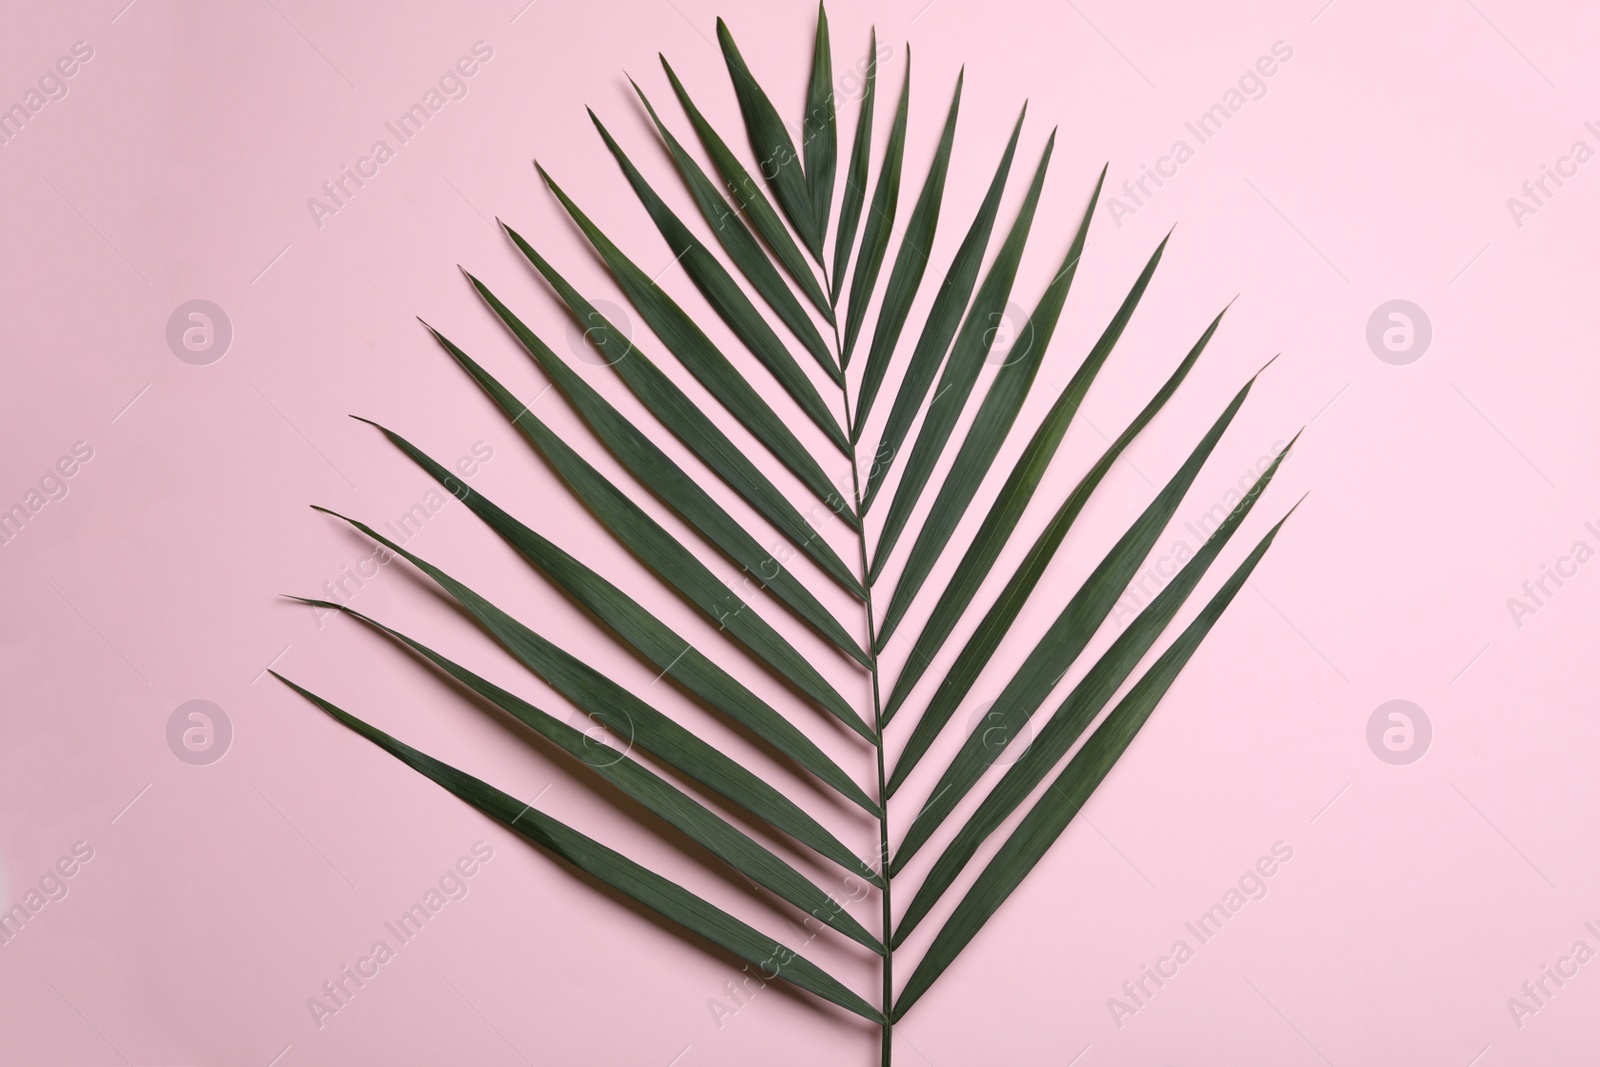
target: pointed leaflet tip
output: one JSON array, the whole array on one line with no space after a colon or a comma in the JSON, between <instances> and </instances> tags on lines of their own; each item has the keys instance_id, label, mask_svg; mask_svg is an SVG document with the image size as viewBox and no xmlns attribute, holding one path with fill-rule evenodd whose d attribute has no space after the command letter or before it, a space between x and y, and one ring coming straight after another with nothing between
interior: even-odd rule
<instances>
[{"instance_id":1,"label":"pointed leaflet tip","mask_svg":"<svg viewBox=\"0 0 1600 1067\"><path fill-rule=\"evenodd\" d=\"M1280 352L1267 361L1252 377L1250 381L1252 383L1281 356Z\"/></svg>"}]
</instances>

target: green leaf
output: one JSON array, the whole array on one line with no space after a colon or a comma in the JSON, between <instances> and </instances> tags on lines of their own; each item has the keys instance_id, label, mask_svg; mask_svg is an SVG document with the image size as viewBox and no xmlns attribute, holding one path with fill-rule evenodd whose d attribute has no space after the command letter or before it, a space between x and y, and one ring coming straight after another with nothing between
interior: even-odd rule
<instances>
[{"instance_id":1,"label":"green leaf","mask_svg":"<svg viewBox=\"0 0 1600 1067\"><path fill-rule=\"evenodd\" d=\"M340 519L414 565L448 593L518 660L596 721L702 785L761 818L836 863L869 878L877 878L842 842L776 789L597 670L559 648L467 586L358 521L320 507L314 509Z\"/></svg>"},{"instance_id":2,"label":"green leaf","mask_svg":"<svg viewBox=\"0 0 1600 1067\"><path fill-rule=\"evenodd\" d=\"M893 934L896 948L933 907L983 843L1026 798L1068 751L1154 644L1250 512L1294 442L1289 444L1177 575L1130 624L1076 686L1019 759L1007 771L935 863Z\"/></svg>"},{"instance_id":3,"label":"green leaf","mask_svg":"<svg viewBox=\"0 0 1600 1067\"><path fill-rule=\"evenodd\" d=\"M902 238L882 301L867 358L866 368L856 405L853 439L858 436L879 391L928 263L939 217L964 81L964 68L958 78L944 128L929 171Z\"/></svg>"},{"instance_id":4,"label":"green leaf","mask_svg":"<svg viewBox=\"0 0 1600 1067\"><path fill-rule=\"evenodd\" d=\"M1079 370L1064 389L1022 453L918 637L885 706L884 721L888 721L903 704L961 618L1010 537L1042 479L1091 382L1118 339L1158 264L1164 243L1158 249ZM1175 372L1073 492L1080 507L1136 435L1148 424L1176 391L1214 333L1222 317L1220 312ZM900 619L892 604L884 625Z\"/></svg>"},{"instance_id":5,"label":"green leaf","mask_svg":"<svg viewBox=\"0 0 1600 1067\"><path fill-rule=\"evenodd\" d=\"M874 737L863 721L815 667L669 533L523 406L513 422L575 494L624 546L660 578L805 695L869 741ZM514 397L495 397L504 409L516 404ZM452 353L459 361L471 359L452 345Z\"/></svg>"},{"instance_id":6,"label":"green leaf","mask_svg":"<svg viewBox=\"0 0 1600 1067\"><path fill-rule=\"evenodd\" d=\"M924 994L1040 860L1116 763L1264 554L1283 524L1279 522L1180 636L1135 685L1063 770L992 860L952 914L913 973L891 1014L896 1021Z\"/></svg>"},{"instance_id":7,"label":"green leaf","mask_svg":"<svg viewBox=\"0 0 1600 1067\"><path fill-rule=\"evenodd\" d=\"M994 339L996 324L1002 319L1031 226L1056 138L1052 131L1019 214L983 282L945 364L940 381L913 446L876 546L867 584L871 586L879 576L936 465L975 384Z\"/></svg>"},{"instance_id":8,"label":"green leaf","mask_svg":"<svg viewBox=\"0 0 1600 1067\"><path fill-rule=\"evenodd\" d=\"M1105 176L1103 169L1062 265L1007 353L1007 360L992 382L924 521L893 594L877 646L880 650L933 568L982 483L1024 403L1050 343L1082 255L1086 234Z\"/></svg>"},{"instance_id":9,"label":"green leaf","mask_svg":"<svg viewBox=\"0 0 1600 1067\"><path fill-rule=\"evenodd\" d=\"M704 805L629 756L592 742L586 733L558 719L415 640L339 603L295 597L299 601L325 610L343 612L418 653L469 690L503 710L585 765L628 797L717 856L730 867L809 914L882 956L883 945L796 869Z\"/></svg>"},{"instance_id":10,"label":"green leaf","mask_svg":"<svg viewBox=\"0 0 1600 1067\"><path fill-rule=\"evenodd\" d=\"M837 385L843 386L843 376L832 353L811 319L777 271L766 253L732 207L723 198L721 192L661 121L650 102L636 83L631 83L659 133L702 214L733 261L754 288Z\"/></svg>"},{"instance_id":11,"label":"green leaf","mask_svg":"<svg viewBox=\"0 0 1600 1067\"><path fill-rule=\"evenodd\" d=\"M957 331L974 287L1004 189L1027 110L1025 106L1015 125L990 186L940 285L902 380L868 474L866 499L861 510L863 515L889 471ZM865 424L859 412L851 429L852 440L859 440Z\"/></svg>"},{"instance_id":12,"label":"green leaf","mask_svg":"<svg viewBox=\"0 0 1600 1067\"><path fill-rule=\"evenodd\" d=\"M835 241L833 260L833 275L830 298L836 304L843 285L850 252L853 246L866 193L871 147L877 63L876 29L870 35L868 64L862 103L858 113L856 130Z\"/></svg>"},{"instance_id":13,"label":"green leaf","mask_svg":"<svg viewBox=\"0 0 1600 1067\"><path fill-rule=\"evenodd\" d=\"M699 407L577 291L515 231L501 223L507 234L568 306L592 341L603 351L609 343L622 351L608 363L646 408L735 491L794 543L812 556L833 554L812 526L756 466ZM827 508L858 531L860 521L840 496L827 503ZM818 562L838 577L831 565Z\"/></svg>"},{"instance_id":14,"label":"green leaf","mask_svg":"<svg viewBox=\"0 0 1600 1067\"><path fill-rule=\"evenodd\" d=\"M908 45L903 87L886 148L884 163L867 216L865 228L851 283L841 361L842 365L847 367L871 298L893 228L898 203L907 123L911 65Z\"/></svg>"},{"instance_id":15,"label":"green leaf","mask_svg":"<svg viewBox=\"0 0 1600 1067\"><path fill-rule=\"evenodd\" d=\"M817 27L805 118L803 125L805 174L810 195L815 231L819 240L825 235L830 214L837 167L837 131L828 22L824 5L819 2Z\"/></svg>"},{"instance_id":16,"label":"green leaf","mask_svg":"<svg viewBox=\"0 0 1600 1067\"><path fill-rule=\"evenodd\" d=\"M636 310L677 359L747 429L820 499L825 501L838 494L817 461L744 376L729 362L687 313L614 245L577 207L541 167L538 171L588 238Z\"/></svg>"},{"instance_id":17,"label":"green leaf","mask_svg":"<svg viewBox=\"0 0 1600 1067\"><path fill-rule=\"evenodd\" d=\"M825 638L860 661L866 657L855 641L775 554L765 549L662 451L609 404L516 317L481 282L469 275L480 294L530 353L595 434L639 481ZM513 396L474 361L429 327L440 344L495 397L515 404ZM823 545L838 569L828 571L857 596L859 586L833 553ZM509 417L519 412L521 407L505 410Z\"/></svg>"},{"instance_id":18,"label":"green leaf","mask_svg":"<svg viewBox=\"0 0 1600 1067\"><path fill-rule=\"evenodd\" d=\"M820 262L822 254L821 236L816 226L801 159L780 116L749 70L724 21L719 17L717 21L717 35L741 111L749 140L761 171L785 215L813 256Z\"/></svg>"},{"instance_id":19,"label":"green leaf","mask_svg":"<svg viewBox=\"0 0 1600 1067\"><path fill-rule=\"evenodd\" d=\"M786 270L830 325L835 322L833 311L814 274L797 247L787 228L761 190L726 144L693 103L663 55L661 63L678 98L698 137L728 189L739 202L755 228Z\"/></svg>"},{"instance_id":20,"label":"green leaf","mask_svg":"<svg viewBox=\"0 0 1600 1067\"><path fill-rule=\"evenodd\" d=\"M849 442L813 384L729 272L657 195L591 110L593 123L686 273L725 323L770 372L819 429L823 431L844 456L849 454Z\"/></svg>"},{"instance_id":21,"label":"green leaf","mask_svg":"<svg viewBox=\"0 0 1600 1067\"><path fill-rule=\"evenodd\" d=\"M882 1021L882 1013L830 975L794 952L692 893L481 780L460 771L397 740L272 671L273 675L346 727L377 745L468 803L574 867L729 952L798 987L876 1023Z\"/></svg>"},{"instance_id":22,"label":"green leaf","mask_svg":"<svg viewBox=\"0 0 1600 1067\"><path fill-rule=\"evenodd\" d=\"M1101 561L1045 633L995 701L986 720L1004 737L1013 737L1068 670L1127 587L1247 395L1254 379L1245 385L1163 489ZM951 708L960 703L983 665L968 650L981 650L986 642L979 635L1003 635L1034 588L1081 503L1069 500L1052 520L963 651L950 675L958 683L938 693L939 715L947 722ZM891 871L898 872L981 777L993 757L984 751L986 730L970 734L936 787L932 800L919 812L895 857ZM896 769L895 778L901 782L940 728L932 714L923 716Z\"/></svg>"},{"instance_id":23,"label":"green leaf","mask_svg":"<svg viewBox=\"0 0 1600 1067\"><path fill-rule=\"evenodd\" d=\"M801 731L615 585L468 486L404 438L376 423L370 423L525 557L656 668L715 709L742 726L876 817L878 810L862 789Z\"/></svg>"}]
</instances>

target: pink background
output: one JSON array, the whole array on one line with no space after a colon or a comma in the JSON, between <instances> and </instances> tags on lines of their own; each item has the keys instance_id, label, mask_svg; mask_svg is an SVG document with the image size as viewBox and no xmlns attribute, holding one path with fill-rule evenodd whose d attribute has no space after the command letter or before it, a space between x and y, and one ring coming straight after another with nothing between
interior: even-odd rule
<instances>
[{"instance_id":1,"label":"pink background","mask_svg":"<svg viewBox=\"0 0 1600 1067\"><path fill-rule=\"evenodd\" d=\"M689 210L622 76L638 77L680 137L688 130L654 59L663 50L724 132L740 130L712 30L721 13L785 115L799 115L814 12L741 0L360 5L288 0L221 5L115 1L5 7L0 102L9 106L80 39L94 56L0 153L4 288L0 507L10 508L79 440L94 456L0 554L0 668L7 722L0 758L0 903L9 908L80 840L95 855L0 954L0 1060L8 1064L876 1063L870 1027L773 987L718 1026L709 1007L738 967L614 901L322 716L262 673L269 664L388 730L509 790L777 933L788 914L631 824L631 816L370 633L274 598L316 592L370 549L309 502L382 524L419 502L433 483L348 412L380 419L447 463L484 441L494 454L472 483L640 596L690 639L718 649L713 633L604 535L412 319L424 315L530 399L544 383L456 273L468 265L565 354L566 318L491 222L505 217L589 293L622 302L530 167L536 156L652 274L671 259L583 114L592 105L675 206ZM1113 194L1281 40L1294 55L1149 203L1117 224L1103 203L1053 347L1000 467L1008 466L1163 234L1180 222L1157 278L984 595L991 597L1057 502L1231 296L1243 294L1188 383L1110 477L969 705L992 698L1039 631L1247 376L1281 350L1161 541L1166 547L1276 442L1311 425L1243 536L1253 540L1306 489L1312 495L1130 752L1053 852L899 1029L897 1064L1548 1064L1595 1056L1600 963L1590 963L1519 1027L1505 1003L1600 921L1595 640L1600 564L1586 566L1519 628L1505 603L1599 521L1593 286L1600 163L1590 163L1518 227L1505 200L1592 132L1598 15L1581 5L1472 0L1203 5L915 1L831 7L837 72L865 54L869 24L887 45L876 141L880 152L909 43L916 57L906 175L918 188L960 64L968 75L935 271L949 260L1023 98L1031 102L1017 168L1031 168L1052 124L1062 131L1014 301L1030 308L1059 259L1102 162ZM410 546L756 766L761 759L624 654L453 502ZM351 601L565 716L571 710L396 563ZM319 1030L305 1004L480 839L494 848L469 889ZM493 59L346 207L317 228L305 203L480 39ZM1106 1004L1278 840L1295 851L1256 900L1119 1029ZM1432 747L1418 763L1391 767L1367 748L1367 718L1393 698L1414 700L1432 720ZM192 367L167 349L167 316L195 297L220 304L235 330L225 359ZM167 719L192 698L222 706L235 732L225 759L191 767L167 748ZM1365 343L1368 315L1396 297L1426 309L1434 341L1417 363L1387 365ZM609 473L617 470L554 392L534 409ZM876 980L863 954L818 941L810 953L861 991ZM821 819L866 850L875 828L795 786ZM965 726L967 707L906 792L925 795ZM850 698L867 699L859 676L806 643ZM749 662L718 656L770 700L787 698ZM861 748L820 729L831 751L870 781ZM907 948L901 981L957 897L953 894ZM578 365L627 412L638 412L609 371ZM662 283L705 319L681 270ZM1014 176L1000 219L1009 226L1024 183Z\"/></svg>"}]
</instances>

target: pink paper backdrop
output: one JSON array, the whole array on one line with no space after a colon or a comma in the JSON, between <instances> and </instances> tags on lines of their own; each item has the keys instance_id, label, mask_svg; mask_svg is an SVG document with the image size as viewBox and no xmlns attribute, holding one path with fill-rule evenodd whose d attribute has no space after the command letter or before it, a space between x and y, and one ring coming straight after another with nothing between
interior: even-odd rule
<instances>
[{"instance_id":1,"label":"pink paper backdrop","mask_svg":"<svg viewBox=\"0 0 1600 1067\"><path fill-rule=\"evenodd\" d=\"M815 12L739 0L368 5L262 0L226 5L103 0L79 5L6 4L0 106L39 104L0 147L4 290L0 508L39 506L0 549L0 654L6 726L0 753L0 907L50 898L0 950L0 1060L7 1064L876 1063L871 1028L776 987L733 1001L737 966L612 900L310 708L263 673L269 665L781 933L787 915L677 848L633 829L631 815L367 631L274 598L344 580L351 601L566 716L572 709L490 644L401 563L351 584L371 546L305 505L319 502L381 526L421 503L428 518L410 545L753 764L762 758L628 658L458 505L427 509L429 480L348 412L380 419L447 463L474 455L472 483L642 597L691 639L719 648L709 626L651 581L569 496L413 320L425 316L531 399L545 384L456 273L467 265L568 354L561 309L492 225L497 214L531 237L585 291L622 302L533 171L535 157L695 313L701 305L587 123L592 105L676 206L689 210L622 75L637 77L681 136L688 131L655 60L663 50L722 129L739 131L712 28L721 13L785 114L799 114ZM1060 257L1101 164L1108 186L1056 340L1000 467L1005 470L1162 235L1179 223L1157 278L983 596L989 598L1063 495L1230 297L1242 294L1189 383L1117 468L1046 576L1047 589L968 700L991 700L1046 622L1244 380L1280 351L1157 550L1160 557L1276 443L1309 428L1244 535L1252 539L1307 489L1311 496L1123 762L1038 870L899 1029L899 1064L1551 1064L1595 1056L1600 964L1570 958L1577 941L1600 951L1595 637L1600 565L1571 557L1576 541L1600 549L1594 233L1600 217L1595 9L1489 0L1199 5L913 0L830 9L841 81L875 25L884 44L878 150L911 47L916 57L906 183L919 186L959 67L968 77L934 271L949 261L1023 99L1030 101L1017 169L1031 168L1051 125L1061 132L1015 302L1031 308ZM1397 766L1368 746L1368 720L1390 699L1413 701L1432 727L1425 756ZM212 301L232 330L224 357L205 366L177 358L168 322L190 300ZM1275 846L1293 858L1205 945L1185 930ZM190 700L212 701L231 728L207 766L179 759L168 722ZM1432 341L1380 360L1368 321L1393 299L1422 309ZM465 856L473 874L413 941L385 931ZM395 953L332 1017L307 1006L382 939ZM401 145L384 128L468 58L427 127ZM553 392L533 409L610 474L619 471ZM807 951L864 992L875 974L862 955L819 940ZM338 211L318 218L307 204L348 165L370 175ZM1182 938L1195 956L1135 1000L1123 990ZM867 821L800 791L831 828L869 849ZM968 707L906 790L924 796L972 712ZM768 676L733 658L740 679L803 716ZM860 746L821 730L830 752L871 781ZM1225 125L1202 143L1185 124L1231 101ZM849 697L867 700L860 675L816 652ZM626 412L638 410L607 370L578 364ZM395 151L374 173L361 160L381 138ZM1063 693L1116 631L1111 626L1063 683ZM1014 175L1000 221L1009 226L1024 183ZM908 947L924 950L954 894Z\"/></svg>"}]
</instances>

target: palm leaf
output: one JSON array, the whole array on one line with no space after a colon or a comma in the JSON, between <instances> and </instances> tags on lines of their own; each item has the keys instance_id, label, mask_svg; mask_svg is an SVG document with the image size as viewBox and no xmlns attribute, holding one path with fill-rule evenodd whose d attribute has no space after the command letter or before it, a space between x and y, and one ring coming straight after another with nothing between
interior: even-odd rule
<instances>
[{"instance_id":1,"label":"palm leaf","mask_svg":"<svg viewBox=\"0 0 1600 1067\"><path fill-rule=\"evenodd\" d=\"M643 323L710 395L702 408L517 232L504 230L649 416L628 418L484 284L469 274L474 290L628 476L746 576L738 588L765 592L819 639L798 647L635 501L458 346L433 333L601 525L671 594L713 621L732 655L748 654L794 693L872 745L876 795L818 744L825 719L795 719L719 666L720 652L691 645L650 606L652 593L599 573L523 516L467 486L411 442L379 426L390 441L597 623L616 655L634 657L771 756L782 759L828 802L843 798L875 820L876 845L854 850L782 791L611 679L603 664L581 661L445 572L352 519L343 520L422 571L516 659L599 725L629 738L649 760L611 751L598 767L581 732L401 633L332 601L310 601L371 626L594 772L634 803L641 831L673 829L778 904L818 917L817 931L872 952L883 980L877 1006L743 921L481 781L411 748L296 686L331 716L572 866L708 941L878 1025L883 1067L892 1064L893 1024L926 993L1033 867L1114 764L1272 543L1280 521L1096 728L1092 727L1198 589L1282 463L1282 455L1196 555L1075 684L1028 750L986 791L922 880L897 926L892 896L906 866L985 775L988 730L965 739L891 853L890 796L899 795L1026 609L1048 598L1065 605L1005 682L990 717L1008 737L1033 716L1088 645L1202 470L1252 387L1248 382L1076 592L1048 588L1043 575L1118 460L1177 392L1218 328L1219 314L1149 401L1067 493L925 701L915 694L1013 537L1081 406L1143 299L1168 242L1161 242L1013 464L883 698L888 644L923 595L1012 434L1049 351L1080 265L1106 172L1103 168L1064 255L964 432L957 433L1012 295L1057 140L1051 132L1012 222L985 268L1027 110L1024 105L978 204L946 206L964 67L914 203L903 203L911 62L881 151L872 158L879 51L874 30L836 222L839 122L829 21L819 3L801 119L787 127L720 19L717 38L752 159L741 158L700 110L664 56L663 73L710 165L703 168L634 83L633 87L696 211L674 210L659 179L591 113L592 124L640 204L639 232L657 231L699 297L647 273L621 249L638 238L631 225L613 240L541 168L539 172ZM702 790L759 821L761 834L825 858L878 890L882 924L869 931L788 860L701 800ZM895 997L894 957L1000 827L1065 763L984 869ZM849 463L849 497L769 400L776 385ZM931 294L921 292L942 214L971 218ZM855 536L850 566L817 530L830 512ZM771 478L782 465L815 501L792 502ZM681 466L660 447L655 422L700 462ZM871 547L863 516L887 487L890 500ZM721 351L708 332L713 314L746 351ZM874 590L904 540L909 546L893 588ZM807 556L841 593L788 565L797 554ZM887 729L899 714L911 720L895 761ZM846 677L870 695L870 713L843 696ZM864 627L839 620L837 603L865 609ZM836 396L798 360L802 348L823 370ZM748 450L727 436L730 417L751 434ZM723 487L749 506L748 522L725 501ZM847 378L848 360L863 346L865 367ZM888 406L875 441L864 434Z\"/></svg>"},{"instance_id":2,"label":"palm leaf","mask_svg":"<svg viewBox=\"0 0 1600 1067\"><path fill-rule=\"evenodd\" d=\"M581 871L740 958L764 968L777 962L774 975L871 1021L881 1020L881 1013L826 972L789 949L699 897L483 781L458 770L399 741L273 672L274 676L336 720L480 810Z\"/></svg>"}]
</instances>

